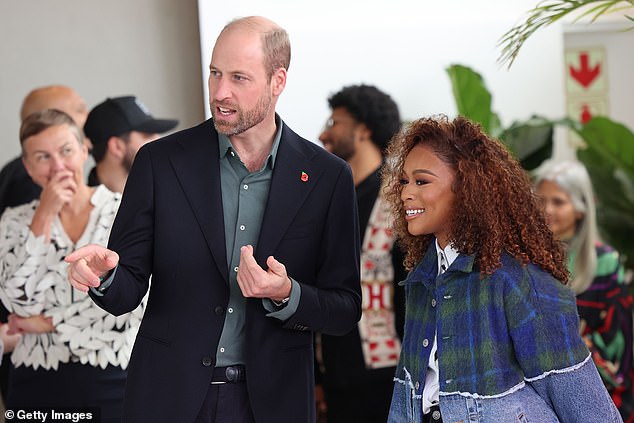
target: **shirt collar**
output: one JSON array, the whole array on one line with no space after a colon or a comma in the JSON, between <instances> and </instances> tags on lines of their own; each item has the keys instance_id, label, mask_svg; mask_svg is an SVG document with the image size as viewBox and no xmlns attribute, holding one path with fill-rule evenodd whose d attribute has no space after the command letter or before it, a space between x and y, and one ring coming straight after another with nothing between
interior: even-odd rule
<instances>
[{"instance_id":1,"label":"shirt collar","mask_svg":"<svg viewBox=\"0 0 634 423\"><path fill-rule=\"evenodd\" d=\"M437 255L438 265L438 269L440 269L441 257L441 253L443 254L447 262L447 267L448 269L457 257L458 257L459 253L450 243L443 250L439 245L436 238L435 244Z\"/></svg>"},{"instance_id":2,"label":"shirt collar","mask_svg":"<svg viewBox=\"0 0 634 423\"><path fill-rule=\"evenodd\" d=\"M430 285L434 285L438 274L439 264L439 250L435 241L428 246L425 254L421 260L409 274L404 281L399 282L399 285L406 285L416 283L421 283ZM457 272L470 273L474 270L475 255L460 254L456 251L453 252L447 251L448 264L453 266L452 271Z\"/></svg>"},{"instance_id":3,"label":"shirt collar","mask_svg":"<svg viewBox=\"0 0 634 423\"><path fill-rule=\"evenodd\" d=\"M270 160L270 166L273 170L275 163L278 149L280 143L283 123L279 115L276 114L275 119L277 129L276 132L271 150L265 161L267 164ZM232 151L234 151L234 149L229 138L225 134L218 133L219 147L219 158L222 159L228 155Z\"/></svg>"}]
</instances>

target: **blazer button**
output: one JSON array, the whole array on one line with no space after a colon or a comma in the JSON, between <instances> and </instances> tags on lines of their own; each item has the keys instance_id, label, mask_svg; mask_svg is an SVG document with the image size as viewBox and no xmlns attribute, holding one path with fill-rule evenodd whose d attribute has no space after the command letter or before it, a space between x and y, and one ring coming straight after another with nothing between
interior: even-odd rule
<instances>
[{"instance_id":1,"label":"blazer button","mask_svg":"<svg viewBox=\"0 0 634 423\"><path fill-rule=\"evenodd\" d=\"M224 314L225 309L221 306L216 306L214 310L215 314L219 316Z\"/></svg>"},{"instance_id":2,"label":"blazer button","mask_svg":"<svg viewBox=\"0 0 634 423\"><path fill-rule=\"evenodd\" d=\"M202 362L203 366L208 367L212 365L212 359L209 357L204 357L202 360Z\"/></svg>"}]
</instances>

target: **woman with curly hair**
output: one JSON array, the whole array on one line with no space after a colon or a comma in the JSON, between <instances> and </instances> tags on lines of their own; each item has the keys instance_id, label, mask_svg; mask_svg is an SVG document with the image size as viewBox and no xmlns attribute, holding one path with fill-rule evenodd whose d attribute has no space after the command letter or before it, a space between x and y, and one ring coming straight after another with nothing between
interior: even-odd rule
<instances>
[{"instance_id":1,"label":"woman with curly hair","mask_svg":"<svg viewBox=\"0 0 634 423\"><path fill-rule=\"evenodd\" d=\"M606 387L625 422L634 422L634 393L632 384L634 379L633 356L633 338L632 297L625 282L624 269L617 251L612 247L600 241L597 227L594 194L590 177L584 165L577 161L547 161L535 172L535 189L542 203L548 224L556 238L564 243L568 257L567 262L571 277L569 285L575 293L581 324L581 333L592 354L593 359Z\"/></svg>"},{"instance_id":2,"label":"woman with curly hair","mask_svg":"<svg viewBox=\"0 0 634 423\"><path fill-rule=\"evenodd\" d=\"M388 149L388 161L383 174L387 198L394 214L395 232L406 252L405 263L410 272L404 283L406 294L405 332L388 422L444 422L470 421L503 423L523 421L554 422L622 422L621 418L603 384L578 330L579 321L573 292L565 285L568 278L563 247L555 240L546 223L526 173L499 142L488 137L479 126L461 117L451 120L442 116L417 120L393 140Z\"/></svg>"}]
</instances>

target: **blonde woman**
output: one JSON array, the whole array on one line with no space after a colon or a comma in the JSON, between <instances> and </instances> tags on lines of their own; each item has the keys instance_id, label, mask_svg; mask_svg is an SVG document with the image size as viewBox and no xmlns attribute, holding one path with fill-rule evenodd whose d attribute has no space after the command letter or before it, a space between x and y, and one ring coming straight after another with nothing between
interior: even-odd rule
<instances>
[{"instance_id":1,"label":"blonde woman","mask_svg":"<svg viewBox=\"0 0 634 423\"><path fill-rule=\"evenodd\" d=\"M0 222L0 297L10 313L9 326L11 332L23 334L11 356L12 364L7 408L31 406L54 407L95 407L103 423L120 421L127 364L141 318L142 308L116 318L95 305L88 295L72 289L66 278L65 256L78 246L90 243L106 244L112 222L119 206L120 194L111 192L103 186L93 188L86 185L83 169L88 155L81 131L66 113L56 110L46 110L29 115L23 122L20 131L23 160L27 171L35 183L43 188L39 199L27 204L5 210Z\"/></svg>"}]
</instances>

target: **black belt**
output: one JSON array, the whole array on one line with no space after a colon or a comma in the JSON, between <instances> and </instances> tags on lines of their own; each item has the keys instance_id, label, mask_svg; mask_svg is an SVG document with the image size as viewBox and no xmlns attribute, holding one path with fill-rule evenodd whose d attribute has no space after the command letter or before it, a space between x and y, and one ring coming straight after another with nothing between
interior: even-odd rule
<instances>
[{"instance_id":1,"label":"black belt","mask_svg":"<svg viewBox=\"0 0 634 423\"><path fill-rule=\"evenodd\" d=\"M442 423L442 418L439 405L432 405L428 413L424 414L423 419L423 423Z\"/></svg>"},{"instance_id":2,"label":"black belt","mask_svg":"<svg viewBox=\"0 0 634 423\"><path fill-rule=\"evenodd\" d=\"M219 367L215 367L213 371L211 384L218 384L233 383L244 382L246 379L246 371L244 365L233 365L235 366Z\"/></svg>"}]
</instances>

